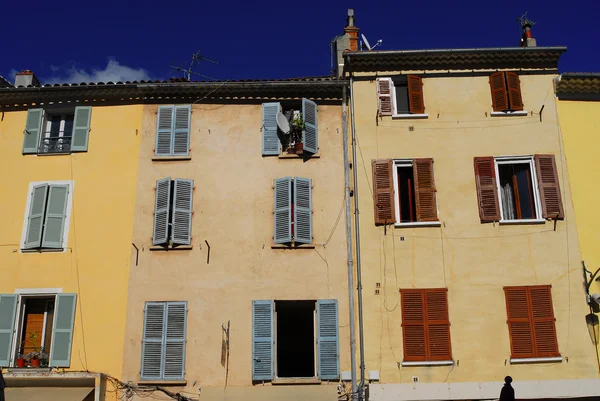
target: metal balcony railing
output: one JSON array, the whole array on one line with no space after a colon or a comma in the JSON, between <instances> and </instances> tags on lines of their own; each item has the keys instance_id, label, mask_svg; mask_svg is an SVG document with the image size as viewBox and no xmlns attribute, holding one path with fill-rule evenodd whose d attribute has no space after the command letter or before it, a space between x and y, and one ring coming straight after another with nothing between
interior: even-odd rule
<instances>
[{"instance_id":1,"label":"metal balcony railing","mask_svg":"<svg viewBox=\"0 0 600 401\"><path fill-rule=\"evenodd\" d=\"M72 136L64 136L62 137L58 137L42 138L39 149L39 153L69 153L71 150L71 144Z\"/></svg>"}]
</instances>

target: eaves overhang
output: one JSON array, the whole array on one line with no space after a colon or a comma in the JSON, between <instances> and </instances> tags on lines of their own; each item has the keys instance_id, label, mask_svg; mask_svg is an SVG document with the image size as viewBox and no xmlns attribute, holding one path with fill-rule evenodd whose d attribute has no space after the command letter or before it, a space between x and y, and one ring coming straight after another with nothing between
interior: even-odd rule
<instances>
[{"instance_id":1,"label":"eaves overhang","mask_svg":"<svg viewBox=\"0 0 600 401\"><path fill-rule=\"evenodd\" d=\"M557 97L561 100L600 100L600 73L587 73L567 72L558 77L555 88Z\"/></svg>"}]
</instances>

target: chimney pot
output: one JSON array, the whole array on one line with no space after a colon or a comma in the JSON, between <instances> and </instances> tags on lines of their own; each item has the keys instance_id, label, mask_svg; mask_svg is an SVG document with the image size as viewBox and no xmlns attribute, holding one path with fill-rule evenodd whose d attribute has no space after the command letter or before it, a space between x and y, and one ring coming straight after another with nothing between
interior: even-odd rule
<instances>
[{"instance_id":1,"label":"chimney pot","mask_svg":"<svg viewBox=\"0 0 600 401\"><path fill-rule=\"evenodd\" d=\"M35 75L31 70L23 70L15 75L15 82L14 86L17 87L21 86L25 87L30 86L41 86L40 82Z\"/></svg>"}]
</instances>

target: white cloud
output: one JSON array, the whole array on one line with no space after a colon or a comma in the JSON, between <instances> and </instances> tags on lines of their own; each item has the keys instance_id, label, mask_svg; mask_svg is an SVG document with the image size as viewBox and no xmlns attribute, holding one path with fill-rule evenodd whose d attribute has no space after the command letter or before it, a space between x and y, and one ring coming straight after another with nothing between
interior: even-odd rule
<instances>
[{"instance_id":1,"label":"white cloud","mask_svg":"<svg viewBox=\"0 0 600 401\"><path fill-rule=\"evenodd\" d=\"M133 68L121 64L116 60L110 59L104 69L93 69L90 71L73 67L66 69L51 67L55 75L49 78L41 80L43 84L67 83L98 82L108 82L149 80L153 80L148 71L142 68Z\"/></svg>"}]
</instances>

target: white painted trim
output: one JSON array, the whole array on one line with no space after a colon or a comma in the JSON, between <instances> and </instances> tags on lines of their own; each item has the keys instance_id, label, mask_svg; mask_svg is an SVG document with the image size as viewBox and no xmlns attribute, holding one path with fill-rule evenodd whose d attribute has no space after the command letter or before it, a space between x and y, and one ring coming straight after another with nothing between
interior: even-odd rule
<instances>
[{"instance_id":1,"label":"white painted trim","mask_svg":"<svg viewBox=\"0 0 600 401\"><path fill-rule=\"evenodd\" d=\"M543 224L547 221L544 219L524 219L520 220L500 220L499 223L500 225L531 224Z\"/></svg>"},{"instance_id":2,"label":"white painted trim","mask_svg":"<svg viewBox=\"0 0 600 401\"><path fill-rule=\"evenodd\" d=\"M560 357L545 357L541 358L511 358L510 361L511 364L516 364L537 363L560 362L562 362L564 358Z\"/></svg>"},{"instance_id":3,"label":"white painted trim","mask_svg":"<svg viewBox=\"0 0 600 401\"><path fill-rule=\"evenodd\" d=\"M501 112L492 111L491 114L492 117L509 116L528 116L529 112L524 110L522 111L509 111L505 112L499 111Z\"/></svg>"},{"instance_id":4,"label":"white painted trim","mask_svg":"<svg viewBox=\"0 0 600 401\"><path fill-rule=\"evenodd\" d=\"M542 212L537 177L535 165L533 156L516 156L512 157L508 156L494 157L495 165L495 170L497 186L498 200L502 225L505 224L509 221L513 224L537 223L539 219L542 220ZM502 190L499 175L499 165L505 165L508 164L529 164L532 180L532 187L534 198L535 213L536 219L514 220L504 220L504 214L501 193Z\"/></svg>"},{"instance_id":5,"label":"white painted trim","mask_svg":"<svg viewBox=\"0 0 600 401\"><path fill-rule=\"evenodd\" d=\"M456 363L452 360L449 360L445 361L403 361L401 365L404 367L417 366L450 366L455 364Z\"/></svg>"},{"instance_id":6,"label":"white painted trim","mask_svg":"<svg viewBox=\"0 0 600 401\"><path fill-rule=\"evenodd\" d=\"M40 295L53 295L58 294L63 292L63 288L23 288L19 289L15 289L14 293L16 294L25 295L29 295L33 294Z\"/></svg>"},{"instance_id":7,"label":"white painted trim","mask_svg":"<svg viewBox=\"0 0 600 401\"><path fill-rule=\"evenodd\" d=\"M428 118L428 114L426 113L422 114L394 114L392 115L392 119L426 119Z\"/></svg>"},{"instance_id":8,"label":"white painted trim","mask_svg":"<svg viewBox=\"0 0 600 401\"><path fill-rule=\"evenodd\" d=\"M417 222L397 223L396 222L395 227L399 228L418 227L440 227L441 225L441 221L427 221L423 222Z\"/></svg>"}]
</instances>

